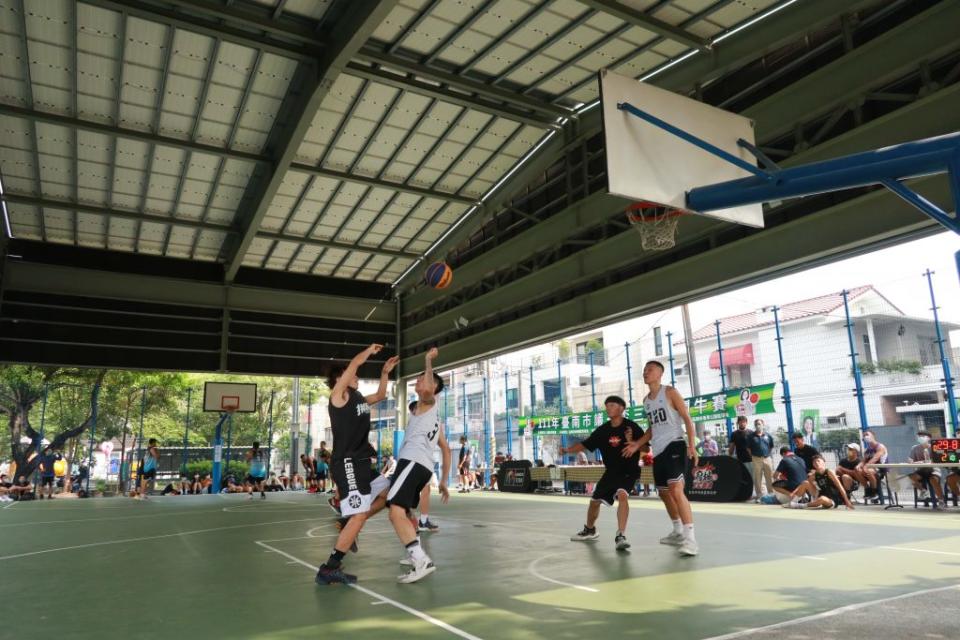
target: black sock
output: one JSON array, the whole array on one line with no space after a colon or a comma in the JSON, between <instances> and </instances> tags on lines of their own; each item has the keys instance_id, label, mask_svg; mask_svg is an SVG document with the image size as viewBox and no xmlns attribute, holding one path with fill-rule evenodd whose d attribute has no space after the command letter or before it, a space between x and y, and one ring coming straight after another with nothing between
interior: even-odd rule
<instances>
[{"instance_id":1,"label":"black sock","mask_svg":"<svg viewBox=\"0 0 960 640\"><path fill-rule=\"evenodd\" d=\"M409 549L411 548L419 545L419 541L415 539L411 542L405 545L406 548Z\"/></svg>"},{"instance_id":2,"label":"black sock","mask_svg":"<svg viewBox=\"0 0 960 640\"><path fill-rule=\"evenodd\" d=\"M340 565L342 560L345 556L344 552L340 551L335 548L325 564L326 567L333 569L338 568Z\"/></svg>"}]
</instances>

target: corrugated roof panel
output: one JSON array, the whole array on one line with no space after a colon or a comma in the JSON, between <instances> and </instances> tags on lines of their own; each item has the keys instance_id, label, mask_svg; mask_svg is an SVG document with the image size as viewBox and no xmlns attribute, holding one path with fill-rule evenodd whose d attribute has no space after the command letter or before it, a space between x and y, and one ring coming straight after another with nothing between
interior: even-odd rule
<instances>
[{"instance_id":1,"label":"corrugated roof panel","mask_svg":"<svg viewBox=\"0 0 960 640\"><path fill-rule=\"evenodd\" d=\"M336 134L344 115L358 94L364 83L362 79L345 74L340 74L334 82L333 86L323 101L300 145L296 154L298 161L315 164L319 161L330 142Z\"/></svg>"},{"instance_id":2,"label":"corrugated roof panel","mask_svg":"<svg viewBox=\"0 0 960 640\"><path fill-rule=\"evenodd\" d=\"M35 104L43 109L63 113L70 111L73 79L72 72L72 55L65 47L31 38L29 42L31 77Z\"/></svg>"},{"instance_id":3,"label":"corrugated roof panel","mask_svg":"<svg viewBox=\"0 0 960 640\"><path fill-rule=\"evenodd\" d=\"M176 225L172 225L167 246L166 256L184 258L189 257L190 250L192 246L194 237L194 230L192 229Z\"/></svg>"},{"instance_id":4,"label":"corrugated roof panel","mask_svg":"<svg viewBox=\"0 0 960 640\"><path fill-rule=\"evenodd\" d=\"M113 60L119 48L119 40L121 28L122 13L105 9L81 2L77 2L76 6L78 25L77 37L78 41L78 50Z\"/></svg>"},{"instance_id":5,"label":"corrugated roof panel","mask_svg":"<svg viewBox=\"0 0 960 640\"><path fill-rule=\"evenodd\" d=\"M44 227L47 241L73 244L73 213L63 210L46 208L44 211Z\"/></svg>"},{"instance_id":6,"label":"corrugated roof panel","mask_svg":"<svg viewBox=\"0 0 960 640\"><path fill-rule=\"evenodd\" d=\"M372 34L372 38L385 42L392 42L407 32L409 26L429 0L403 0L396 4L385 19ZM416 39L426 36L422 30L417 30Z\"/></svg>"},{"instance_id":7,"label":"corrugated roof panel","mask_svg":"<svg viewBox=\"0 0 960 640\"><path fill-rule=\"evenodd\" d=\"M173 54L169 63L170 74L181 79L191 78L197 80L202 80L205 76L210 57L213 52L215 42L214 38L179 28L175 33L173 43Z\"/></svg>"},{"instance_id":8,"label":"corrugated roof panel","mask_svg":"<svg viewBox=\"0 0 960 640\"><path fill-rule=\"evenodd\" d=\"M322 19L329 8L331 4L331 0L289 0L283 7L283 13L291 13L318 21Z\"/></svg>"},{"instance_id":9,"label":"corrugated roof panel","mask_svg":"<svg viewBox=\"0 0 960 640\"><path fill-rule=\"evenodd\" d=\"M200 258L203 257L207 259L216 259L227 236L224 232L218 230L204 229L199 234L197 238L196 251L196 257Z\"/></svg>"},{"instance_id":10,"label":"corrugated roof panel","mask_svg":"<svg viewBox=\"0 0 960 640\"><path fill-rule=\"evenodd\" d=\"M160 70L163 66L165 57L167 53L165 46L169 27L159 23L129 16L127 21L126 30L127 42L125 56L125 60L136 68L150 68Z\"/></svg>"},{"instance_id":11,"label":"corrugated roof panel","mask_svg":"<svg viewBox=\"0 0 960 640\"><path fill-rule=\"evenodd\" d=\"M211 77L211 82L218 85L231 87L241 90L245 87L250 74L253 70L257 57L256 50L230 42L222 42L220 48L217 64Z\"/></svg>"},{"instance_id":12,"label":"corrugated roof panel","mask_svg":"<svg viewBox=\"0 0 960 640\"><path fill-rule=\"evenodd\" d=\"M737 2L729 3L713 12L708 17L709 20L725 28L731 27L748 19L757 13L776 4L776 0L738 0Z\"/></svg>"},{"instance_id":13,"label":"corrugated roof panel","mask_svg":"<svg viewBox=\"0 0 960 640\"><path fill-rule=\"evenodd\" d=\"M29 239L41 239L41 232L40 213L37 207L23 205L15 203L8 204L8 212L11 226L14 236Z\"/></svg>"},{"instance_id":14,"label":"corrugated roof panel","mask_svg":"<svg viewBox=\"0 0 960 640\"><path fill-rule=\"evenodd\" d=\"M391 258L387 256L375 255L370 258L365 267L354 276L357 279L370 281L385 267L389 264Z\"/></svg>"},{"instance_id":15,"label":"corrugated roof panel","mask_svg":"<svg viewBox=\"0 0 960 640\"><path fill-rule=\"evenodd\" d=\"M185 151L162 147L154 147L154 155L153 170L150 175L144 207L147 211L157 211L170 212L174 210L181 169L187 155Z\"/></svg>"}]
</instances>

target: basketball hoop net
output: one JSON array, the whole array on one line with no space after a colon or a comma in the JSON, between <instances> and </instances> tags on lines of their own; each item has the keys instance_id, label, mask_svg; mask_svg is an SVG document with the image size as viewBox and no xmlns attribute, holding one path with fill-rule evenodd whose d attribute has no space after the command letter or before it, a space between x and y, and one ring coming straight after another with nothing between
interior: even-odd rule
<instances>
[{"instance_id":1,"label":"basketball hoop net","mask_svg":"<svg viewBox=\"0 0 960 640\"><path fill-rule=\"evenodd\" d=\"M672 209L650 202L638 202L630 205L626 208L626 216L630 224L637 230L641 237L641 245L644 250L659 251L674 248L676 241L676 231L679 220L686 212L680 210Z\"/></svg>"},{"instance_id":2,"label":"basketball hoop net","mask_svg":"<svg viewBox=\"0 0 960 640\"><path fill-rule=\"evenodd\" d=\"M227 395L221 397L221 407L222 411L232 414L238 410L240 402L240 396L225 396Z\"/></svg>"}]
</instances>

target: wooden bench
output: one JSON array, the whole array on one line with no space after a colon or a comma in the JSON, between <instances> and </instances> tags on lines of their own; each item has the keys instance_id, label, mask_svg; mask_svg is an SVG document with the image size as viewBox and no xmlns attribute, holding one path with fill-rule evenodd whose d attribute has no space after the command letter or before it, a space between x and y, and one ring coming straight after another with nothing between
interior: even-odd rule
<instances>
[{"instance_id":1,"label":"wooden bench","mask_svg":"<svg viewBox=\"0 0 960 640\"><path fill-rule=\"evenodd\" d=\"M536 482L560 481L575 482L598 482L605 471L605 467L601 465L577 465L575 466L542 467L533 467L530 471L530 479ZM653 471L652 466L643 466L640 473L639 482L643 484L654 484Z\"/></svg>"}]
</instances>

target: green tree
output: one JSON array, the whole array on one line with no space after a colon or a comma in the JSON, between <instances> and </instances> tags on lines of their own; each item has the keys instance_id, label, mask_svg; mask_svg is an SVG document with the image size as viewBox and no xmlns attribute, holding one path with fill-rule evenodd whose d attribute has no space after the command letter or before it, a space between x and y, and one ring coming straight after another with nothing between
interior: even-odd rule
<instances>
[{"instance_id":1,"label":"green tree","mask_svg":"<svg viewBox=\"0 0 960 640\"><path fill-rule=\"evenodd\" d=\"M46 395L49 404L50 395L80 388L89 395L89 403L85 416L81 419L82 412L71 411L68 416L61 411L60 419L56 429L45 430L45 435L53 434L49 444L55 449L62 449L67 441L85 432L93 421L96 394L94 390L104 379L105 371L17 365L1 365L0 370L0 415L7 417L7 430L11 455L17 467L17 475L31 475L39 462L35 454L39 452L42 440L40 432L34 429L31 419L31 414Z\"/></svg>"}]
</instances>

